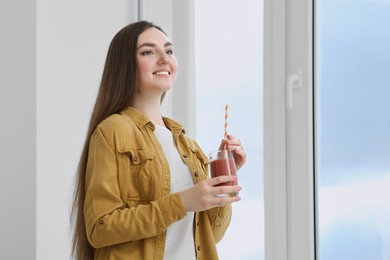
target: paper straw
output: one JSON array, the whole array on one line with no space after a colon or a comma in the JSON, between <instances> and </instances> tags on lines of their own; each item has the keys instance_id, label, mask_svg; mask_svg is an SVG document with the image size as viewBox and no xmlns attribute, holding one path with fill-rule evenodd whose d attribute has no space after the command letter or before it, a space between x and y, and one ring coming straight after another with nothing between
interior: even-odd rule
<instances>
[{"instance_id":1,"label":"paper straw","mask_svg":"<svg viewBox=\"0 0 390 260\"><path fill-rule=\"evenodd\" d=\"M226 104L225 109L225 120L224 135L224 139L227 140L227 134L228 118L228 104Z\"/></svg>"}]
</instances>

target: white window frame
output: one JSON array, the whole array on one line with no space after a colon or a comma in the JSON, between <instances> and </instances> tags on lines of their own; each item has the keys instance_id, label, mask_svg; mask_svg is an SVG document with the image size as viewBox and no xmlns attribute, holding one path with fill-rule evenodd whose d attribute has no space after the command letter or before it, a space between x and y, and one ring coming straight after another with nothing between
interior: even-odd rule
<instances>
[{"instance_id":1,"label":"white window frame","mask_svg":"<svg viewBox=\"0 0 390 260\"><path fill-rule=\"evenodd\" d=\"M315 209L314 202L315 194L313 132L313 12L313 0L264 0L265 27L264 46L264 171L265 209L265 260L312 260L316 259L315 240Z\"/></svg>"}]
</instances>

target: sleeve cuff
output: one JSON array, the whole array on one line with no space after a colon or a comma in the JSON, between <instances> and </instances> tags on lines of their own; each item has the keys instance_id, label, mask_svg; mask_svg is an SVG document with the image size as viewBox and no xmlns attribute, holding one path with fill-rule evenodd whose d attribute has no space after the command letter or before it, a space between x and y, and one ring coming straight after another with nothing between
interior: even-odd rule
<instances>
[{"instance_id":1,"label":"sleeve cuff","mask_svg":"<svg viewBox=\"0 0 390 260\"><path fill-rule=\"evenodd\" d=\"M186 213L183 206L179 193L175 193L166 196L158 200L158 204L167 227L173 223L178 221L186 216Z\"/></svg>"}]
</instances>

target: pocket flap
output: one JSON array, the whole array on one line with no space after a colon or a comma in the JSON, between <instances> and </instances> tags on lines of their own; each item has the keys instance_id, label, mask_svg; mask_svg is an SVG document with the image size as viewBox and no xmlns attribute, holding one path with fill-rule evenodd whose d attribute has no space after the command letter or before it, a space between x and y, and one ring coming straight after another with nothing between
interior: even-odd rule
<instances>
[{"instance_id":1,"label":"pocket flap","mask_svg":"<svg viewBox=\"0 0 390 260\"><path fill-rule=\"evenodd\" d=\"M118 153L127 153L130 157L130 159L134 165L137 165L142 164L145 160L149 160L153 159L155 155L153 150L143 149L119 149Z\"/></svg>"}]
</instances>

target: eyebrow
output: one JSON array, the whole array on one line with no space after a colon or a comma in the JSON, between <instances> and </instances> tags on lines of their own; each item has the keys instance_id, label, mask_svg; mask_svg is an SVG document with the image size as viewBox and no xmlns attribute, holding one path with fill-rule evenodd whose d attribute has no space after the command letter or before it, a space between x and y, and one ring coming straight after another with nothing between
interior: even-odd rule
<instances>
[{"instance_id":1,"label":"eyebrow","mask_svg":"<svg viewBox=\"0 0 390 260\"><path fill-rule=\"evenodd\" d=\"M139 49L146 46L147 47L156 47L157 45L153 43L144 43L142 44L136 48ZM163 47L172 46L174 45L170 42L167 42L163 45L165 46Z\"/></svg>"}]
</instances>

